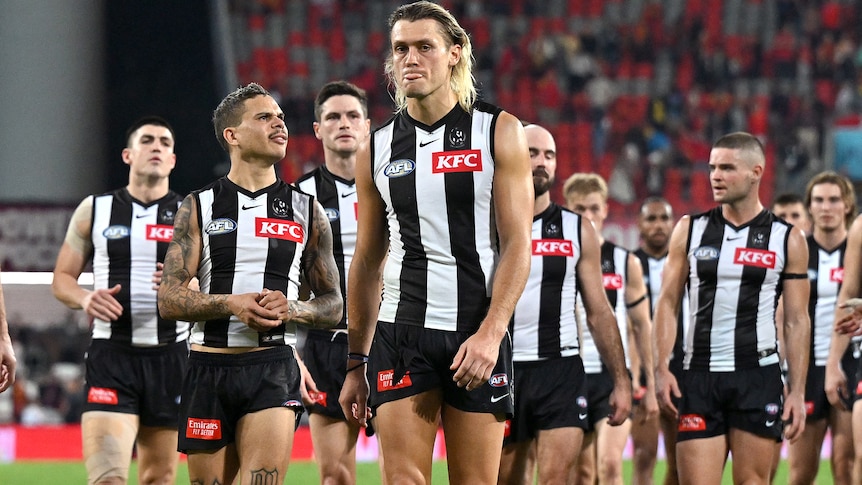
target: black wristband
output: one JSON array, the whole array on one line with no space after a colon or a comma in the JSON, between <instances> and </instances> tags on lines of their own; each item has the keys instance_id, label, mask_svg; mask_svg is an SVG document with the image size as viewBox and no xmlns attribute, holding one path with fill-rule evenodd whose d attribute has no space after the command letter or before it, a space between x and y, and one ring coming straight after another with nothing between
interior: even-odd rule
<instances>
[{"instance_id":1,"label":"black wristband","mask_svg":"<svg viewBox=\"0 0 862 485\"><path fill-rule=\"evenodd\" d=\"M366 364L369 360L369 356L365 354L359 353L349 352L347 356L348 360L354 360L361 361Z\"/></svg>"},{"instance_id":2,"label":"black wristband","mask_svg":"<svg viewBox=\"0 0 862 485\"><path fill-rule=\"evenodd\" d=\"M348 367L346 371L346 373L348 373L355 370L360 368L366 365L367 363L367 361L363 361L351 367Z\"/></svg>"}]
</instances>

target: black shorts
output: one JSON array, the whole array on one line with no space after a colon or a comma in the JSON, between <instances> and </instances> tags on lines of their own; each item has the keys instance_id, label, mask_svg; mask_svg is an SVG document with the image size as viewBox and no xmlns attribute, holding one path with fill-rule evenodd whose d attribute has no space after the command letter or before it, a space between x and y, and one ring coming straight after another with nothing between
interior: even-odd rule
<instances>
[{"instance_id":1,"label":"black shorts","mask_svg":"<svg viewBox=\"0 0 862 485\"><path fill-rule=\"evenodd\" d=\"M585 376L581 357L575 356L533 362L514 362L514 377L517 388L515 396L515 416L507 422L504 445L531 440L537 436L538 431L566 427L588 428L588 405Z\"/></svg>"},{"instance_id":2,"label":"black shorts","mask_svg":"<svg viewBox=\"0 0 862 485\"><path fill-rule=\"evenodd\" d=\"M586 393L588 401L588 426L585 431L589 432L594 431L597 423L602 419L606 418L612 414L613 410L610 404L610 397L614 389L614 385L613 378L608 369L603 366L601 373L586 374Z\"/></svg>"},{"instance_id":3,"label":"black shorts","mask_svg":"<svg viewBox=\"0 0 862 485\"><path fill-rule=\"evenodd\" d=\"M783 423L781 417L783 406L783 382L779 364L769 366L732 372L684 371L684 392L679 410L678 441L713 437L727 434L730 428L739 429L760 436L773 439L777 442L782 440Z\"/></svg>"},{"instance_id":4,"label":"black shorts","mask_svg":"<svg viewBox=\"0 0 862 485\"><path fill-rule=\"evenodd\" d=\"M511 418L514 409L511 338L508 333L501 341L497 362L490 378L485 384L471 391L458 387L452 378L455 372L449 369L461 344L472 334L467 332L444 331L409 325L378 322L370 355L369 370L371 392L370 403L375 407L387 402L402 399L434 389L442 389L444 402L462 411L501 414Z\"/></svg>"},{"instance_id":5,"label":"black shorts","mask_svg":"<svg viewBox=\"0 0 862 485\"><path fill-rule=\"evenodd\" d=\"M302 411L300 387L300 371L291 346L283 346L240 354L223 354L192 351L189 358L189 366L184 383L180 412L178 450L186 453L191 450L209 450L221 448L235 441L235 434L238 421L247 414L275 407L288 407L296 412L296 425L298 426Z\"/></svg>"},{"instance_id":6,"label":"black shorts","mask_svg":"<svg viewBox=\"0 0 862 485\"><path fill-rule=\"evenodd\" d=\"M138 415L141 426L176 427L183 379L188 359L188 346L186 341L159 347L135 347L102 339L93 339L89 347L86 356L83 412L92 411L107 411Z\"/></svg>"},{"instance_id":7,"label":"black shorts","mask_svg":"<svg viewBox=\"0 0 862 485\"><path fill-rule=\"evenodd\" d=\"M339 403L340 392L346 376L346 366L348 349L347 334L343 332L334 332L309 329L302 352L302 358L320 393L314 397L314 404L306 408L309 413L317 413L331 418L344 420L346 419Z\"/></svg>"}]
</instances>

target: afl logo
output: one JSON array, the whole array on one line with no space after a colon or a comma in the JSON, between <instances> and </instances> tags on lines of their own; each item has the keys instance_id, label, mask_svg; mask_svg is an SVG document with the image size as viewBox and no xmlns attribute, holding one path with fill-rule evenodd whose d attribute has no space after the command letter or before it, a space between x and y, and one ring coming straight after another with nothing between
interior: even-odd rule
<instances>
[{"instance_id":1,"label":"afl logo","mask_svg":"<svg viewBox=\"0 0 862 485\"><path fill-rule=\"evenodd\" d=\"M325 211L326 215L329 220L330 221L334 221L339 219L339 212L337 209L331 208L326 208Z\"/></svg>"},{"instance_id":2,"label":"afl logo","mask_svg":"<svg viewBox=\"0 0 862 485\"><path fill-rule=\"evenodd\" d=\"M220 235L230 233L236 230L237 226L236 222L228 218L219 218L211 221L206 225L205 232L209 235Z\"/></svg>"},{"instance_id":3,"label":"afl logo","mask_svg":"<svg viewBox=\"0 0 862 485\"><path fill-rule=\"evenodd\" d=\"M693 251L693 255L697 260L706 261L713 260L717 260L719 256L719 251L715 248L707 246L697 248Z\"/></svg>"},{"instance_id":4,"label":"afl logo","mask_svg":"<svg viewBox=\"0 0 862 485\"><path fill-rule=\"evenodd\" d=\"M401 159L399 160L392 161L384 168L384 175L390 178L396 178L408 175L414 171L415 167L415 162L408 159Z\"/></svg>"},{"instance_id":5,"label":"afl logo","mask_svg":"<svg viewBox=\"0 0 862 485\"><path fill-rule=\"evenodd\" d=\"M102 234L106 239L113 240L129 237L130 233L130 228L126 226L118 225L112 225L105 229Z\"/></svg>"},{"instance_id":6,"label":"afl logo","mask_svg":"<svg viewBox=\"0 0 862 485\"><path fill-rule=\"evenodd\" d=\"M488 382L493 387L505 387L508 383L507 375L503 373L499 373L501 374L496 374L491 377Z\"/></svg>"}]
</instances>

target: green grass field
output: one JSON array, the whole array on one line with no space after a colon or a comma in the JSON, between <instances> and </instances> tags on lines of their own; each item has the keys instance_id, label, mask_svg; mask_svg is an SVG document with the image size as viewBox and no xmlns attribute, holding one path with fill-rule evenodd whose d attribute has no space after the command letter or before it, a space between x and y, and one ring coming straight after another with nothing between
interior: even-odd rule
<instances>
[{"instance_id":1,"label":"green grass field","mask_svg":"<svg viewBox=\"0 0 862 485\"><path fill-rule=\"evenodd\" d=\"M86 475L83 463L79 462L19 462L10 464L0 464L0 485L35 485L86 484ZM295 462L290 466L285 483L305 485L313 485L319 483L319 479L316 466L313 462ZM362 485L380 483L380 476L376 463L361 463L358 467L357 483ZM433 469L432 484L437 485L448 484L445 462L436 462ZM816 482L817 485L832 485L829 462L822 462ZM779 484L787 483L787 462L782 460L774 483ZM187 470L185 463L181 463L176 484L188 485ZM664 463L660 461L656 469L656 483L660 483L664 473ZM138 485L136 466L133 462L129 485ZM631 483L631 463L625 462L625 483ZM727 468L722 484L733 484Z\"/></svg>"}]
</instances>

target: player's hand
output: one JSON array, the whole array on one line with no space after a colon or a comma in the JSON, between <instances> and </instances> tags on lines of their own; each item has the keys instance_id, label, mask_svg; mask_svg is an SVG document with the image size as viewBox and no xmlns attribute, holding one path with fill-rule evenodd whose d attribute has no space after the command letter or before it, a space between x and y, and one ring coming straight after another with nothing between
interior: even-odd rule
<instances>
[{"instance_id":1,"label":"player's hand","mask_svg":"<svg viewBox=\"0 0 862 485\"><path fill-rule=\"evenodd\" d=\"M117 284L109 289L97 289L90 292L82 300L81 305L88 315L101 320L110 322L119 319L123 312L123 306L116 300L115 296L121 291L121 284Z\"/></svg>"},{"instance_id":2,"label":"player's hand","mask_svg":"<svg viewBox=\"0 0 862 485\"><path fill-rule=\"evenodd\" d=\"M841 368L831 365L827 365L825 371L824 389L831 405L841 410L848 411L845 401L850 395L847 386L847 381L846 376Z\"/></svg>"},{"instance_id":3,"label":"player's hand","mask_svg":"<svg viewBox=\"0 0 862 485\"><path fill-rule=\"evenodd\" d=\"M842 334L855 335L862 334L862 298L850 298L839 306L850 311L835 323L835 331Z\"/></svg>"},{"instance_id":4,"label":"player's hand","mask_svg":"<svg viewBox=\"0 0 862 485\"><path fill-rule=\"evenodd\" d=\"M300 369L301 383L300 389L303 403L306 407L310 407L315 403L317 395L320 393L313 378L301 358L297 355L296 359Z\"/></svg>"},{"instance_id":5,"label":"player's hand","mask_svg":"<svg viewBox=\"0 0 862 485\"><path fill-rule=\"evenodd\" d=\"M289 322L294 316L294 303L287 299L285 295L279 290L271 290L264 288L261 293L262 298L259 300L259 304L266 309L276 312L277 318L283 322Z\"/></svg>"},{"instance_id":6,"label":"player's hand","mask_svg":"<svg viewBox=\"0 0 862 485\"><path fill-rule=\"evenodd\" d=\"M258 293L245 293L247 294L231 295L228 298L227 303L231 313L244 323L254 330L260 332L266 332L282 324L277 312L263 307L258 302L264 297Z\"/></svg>"},{"instance_id":7,"label":"player's hand","mask_svg":"<svg viewBox=\"0 0 862 485\"><path fill-rule=\"evenodd\" d=\"M15 382L16 359L11 341L4 339L0 341L0 393L1 393L10 387Z\"/></svg>"},{"instance_id":8,"label":"player's hand","mask_svg":"<svg viewBox=\"0 0 862 485\"><path fill-rule=\"evenodd\" d=\"M157 291L160 285L162 280L164 264L161 262L156 262L156 269L154 272L151 280L153 284L152 289Z\"/></svg>"},{"instance_id":9,"label":"player's hand","mask_svg":"<svg viewBox=\"0 0 862 485\"><path fill-rule=\"evenodd\" d=\"M489 380L496 364L500 348L500 340L494 338L481 328L461 344L450 366L450 370L454 371L453 380L458 386L470 391L478 388Z\"/></svg>"},{"instance_id":10,"label":"player's hand","mask_svg":"<svg viewBox=\"0 0 862 485\"><path fill-rule=\"evenodd\" d=\"M641 396L639 405L635 408L633 418L638 423L643 424L651 420L655 420L659 414L659 407L656 393L652 390L646 392Z\"/></svg>"},{"instance_id":11,"label":"player's hand","mask_svg":"<svg viewBox=\"0 0 862 485\"><path fill-rule=\"evenodd\" d=\"M674 418L678 418L678 410L673 403L672 397L681 398L681 393L676 378L669 369L656 369L655 379L656 383L656 396L662 413L669 417Z\"/></svg>"},{"instance_id":12,"label":"player's hand","mask_svg":"<svg viewBox=\"0 0 862 485\"><path fill-rule=\"evenodd\" d=\"M344 415L347 419L356 421L361 427L366 428L372 416L371 408L367 404L369 392L369 385L366 374L363 370L365 366L348 372L341 390L339 400Z\"/></svg>"},{"instance_id":13,"label":"player's hand","mask_svg":"<svg viewBox=\"0 0 862 485\"><path fill-rule=\"evenodd\" d=\"M801 436L804 430L806 417L804 397L799 392L785 393L784 409L782 415L782 419L784 423L784 436L788 441L793 442Z\"/></svg>"},{"instance_id":14,"label":"player's hand","mask_svg":"<svg viewBox=\"0 0 862 485\"><path fill-rule=\"evenodd\" d=\"M628 419L631 412L632 403L631 382L627 379L623 382L615 383L614 388L609 398L609 403L611 407L612 411L608 416L608 424L612 426L618 426L622 424Z\"/></svg>"}]
</instances>

